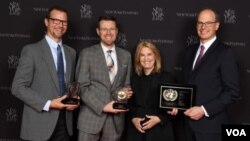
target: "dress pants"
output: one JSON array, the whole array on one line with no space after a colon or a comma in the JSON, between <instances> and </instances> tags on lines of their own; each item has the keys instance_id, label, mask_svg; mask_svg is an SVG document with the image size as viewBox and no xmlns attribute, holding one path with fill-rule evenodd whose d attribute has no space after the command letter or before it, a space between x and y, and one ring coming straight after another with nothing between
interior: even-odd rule
<instances>
[{"instance_id":1,"label":"dress pants","mask_svg":"<svg viewBox=\"0 0 250 141\"><path fill-rule=\"evenodd\" d=\"M221 134L211 133L206 133L196 132L188 125L190 124L186 122L188 122L186 118L185 125L183 127L185 132L184 137L185 135L184 141L222 141L222 136Z\"/></svg>"},{"instance_id":2,"label":"dress pants","mask_svg":"<svg viewBox=\"0 0 250 141\"><path fill-rule=\"evenodd\" d=\"M67 130L66 123L66 115L65 110L61 110L63 111L60 111L58 119L54 132L53 131L52 135L48 141L70 141L70 137ZM29 141L27 140L23 140L22 138L22 141ZM40 141L40 139L36 139L38 140ZM36 141L35 139L34 141Z\"/></svg>"},{"instance_id":3,"label":"dress pants","mask_svg":"<svg viewBox=\"0 0 250 141\"><path fill-rule=\"evenodd\" d=\"M111 115L108 115L106 119L102 129L99 133L95 134L86 133L86 132L79 130L78 141L120 141L121 135L121 133L117 133L117 131L116 131L113 119L113 115L109 114Z\"/></svg>"},{"instance_id":4,"label":"dress pants","mask_svg":"<svg viewBox=\"0 0 250 141\"><path fill-rule=\"evenodd\" d=\"M66 115L65 110L61 110L59 116L56 127L50 139L48 140L51 141L69 141L70 139L70 137L67 130L66 119Z\"/></svg>"}]
</instances>

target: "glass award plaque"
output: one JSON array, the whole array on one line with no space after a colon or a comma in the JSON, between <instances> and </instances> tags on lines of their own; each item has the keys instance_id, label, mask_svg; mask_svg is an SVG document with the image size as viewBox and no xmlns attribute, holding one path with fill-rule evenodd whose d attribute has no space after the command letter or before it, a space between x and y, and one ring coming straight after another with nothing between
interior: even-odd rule
<instances>
[{"instance_id":1,"label":"glass award plaque","mask_svg":"<svg viewBox=\"0 0 250 141\"><path fill-rule=\"evenodd\" d=\"M165 83L167 84L161 84L160 87L160 100L159 105L160 103L160 108L164 108L169 109L175 108L185 110L193 106L194 104L195 97L196 91L196 87L193 85L172 84L168 83L170 84Z\"/></svg>"},{"instance_id":2,"label":"glass award plaque","mask_svg":"<svg viewBox=\"0 0 250 141\"><path fill-rule=\"evenodd\" d=\"M67 97L61 102L65 104L78 105L79 101L78 96L79 98L80 88L80 83L76 82L72 82L74 83L71 83L67 85L67 89L65 93L67 96Z\"/></svg>"}]
</instances>

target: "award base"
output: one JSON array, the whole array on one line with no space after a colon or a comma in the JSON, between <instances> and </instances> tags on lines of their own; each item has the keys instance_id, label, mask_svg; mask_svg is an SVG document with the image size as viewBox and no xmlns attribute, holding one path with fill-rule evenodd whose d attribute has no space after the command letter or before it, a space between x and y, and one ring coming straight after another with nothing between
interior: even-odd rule
<instances>
[{"instance_id":1,"label":"award base","mask_svg":"<svg viewBox=\"0 0 250 141\"><path fill-rule=\"evenodd\" d=\"M75 98L68 98L70 97L66 98L63 100L62 101L63 104L78 105L79 101L79 99Z\"/></svg>"},{"instance_id":2,"label":"award base","mask_svg":"<svg viewBox=\"0 0 250 141\"><path fill-rule=\"evenodd\" d=\"M114 104L113 102L113 107L114 109L127 110L128 108L127 103L123 103L115 102Z\"/></svg>"}]
</instances>

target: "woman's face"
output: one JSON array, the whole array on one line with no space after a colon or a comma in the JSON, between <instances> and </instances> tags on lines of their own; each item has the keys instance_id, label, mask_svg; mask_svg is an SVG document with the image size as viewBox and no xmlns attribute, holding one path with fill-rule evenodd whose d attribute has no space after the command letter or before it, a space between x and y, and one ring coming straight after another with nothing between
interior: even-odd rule
<instances>
[{"instance_id":1,"label":"woman's face","mask_svg":"<svg viewBox=\"0 0 250 141\"><path fill-rule=\"evenodd\" d=\"M151 72L154 68L154 65L156 61L155 56L155 55L152 51L152 50L147 47L143 47L140 52L140 63L143 68L144 72L147 74Z\"/></svg>"}]
</instances>

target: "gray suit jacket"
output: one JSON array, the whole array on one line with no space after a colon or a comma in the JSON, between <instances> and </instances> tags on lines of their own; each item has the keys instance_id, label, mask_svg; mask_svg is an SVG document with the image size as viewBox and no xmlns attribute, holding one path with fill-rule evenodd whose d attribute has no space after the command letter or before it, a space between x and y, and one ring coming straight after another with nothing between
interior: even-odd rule
<instances>
[{"instance_id":1,"label":"gray suit jacket","mask_svg":"<svg viewBox=\"0 0 250 141\"><path fill-rule=\"evenodd\" d=\"M45 38L35 44L31 44L24 47L21 53L21 57L19 63L13 82L12 87L12 93L18 98L24 102L24 106L23 113L21 131L21 138L28 140L48 140L52 134L55 128L59 114L59 110L54 110L52 109L48 112L43 111L44 106L47 101L58 97L59 93L59 86L58 82L56 69L52 54L48 44ZM66 73L66 82L72 81L74 77L76 52L71 48L66 45L63 45L65 54L66 66L67 66ZM66 111L67 127L68 131L71 136L72 134L72 113Z\"/></svg>"},{"instance_id":2,"label":"gray suit jacket","mask_svg":"<svg viewBox=\"0 0 250 141\"><path fill-rule=\"evenodd\" d=\"M78 129L86 132L95 134L99 132L102 128L108 113L103 113L102 111L105 105L109 102L113 100L113 94L117 89L125 86L130 85L131 61L131 56L129 52L123 49L116 47L117 58L118 66L118 71L116 75L115 79L112 85L111 85L109 77L109 71L106 62L104 54L100 44L98 44L85 49L81 51L77 65L77 69L76 76L77 81L81 83L81 99L83 103L81 106L78 119ZM120 133L123 131L124 123L124 113L121 113L112 115L117 132Z\"/></svg>"}]
</instances>

